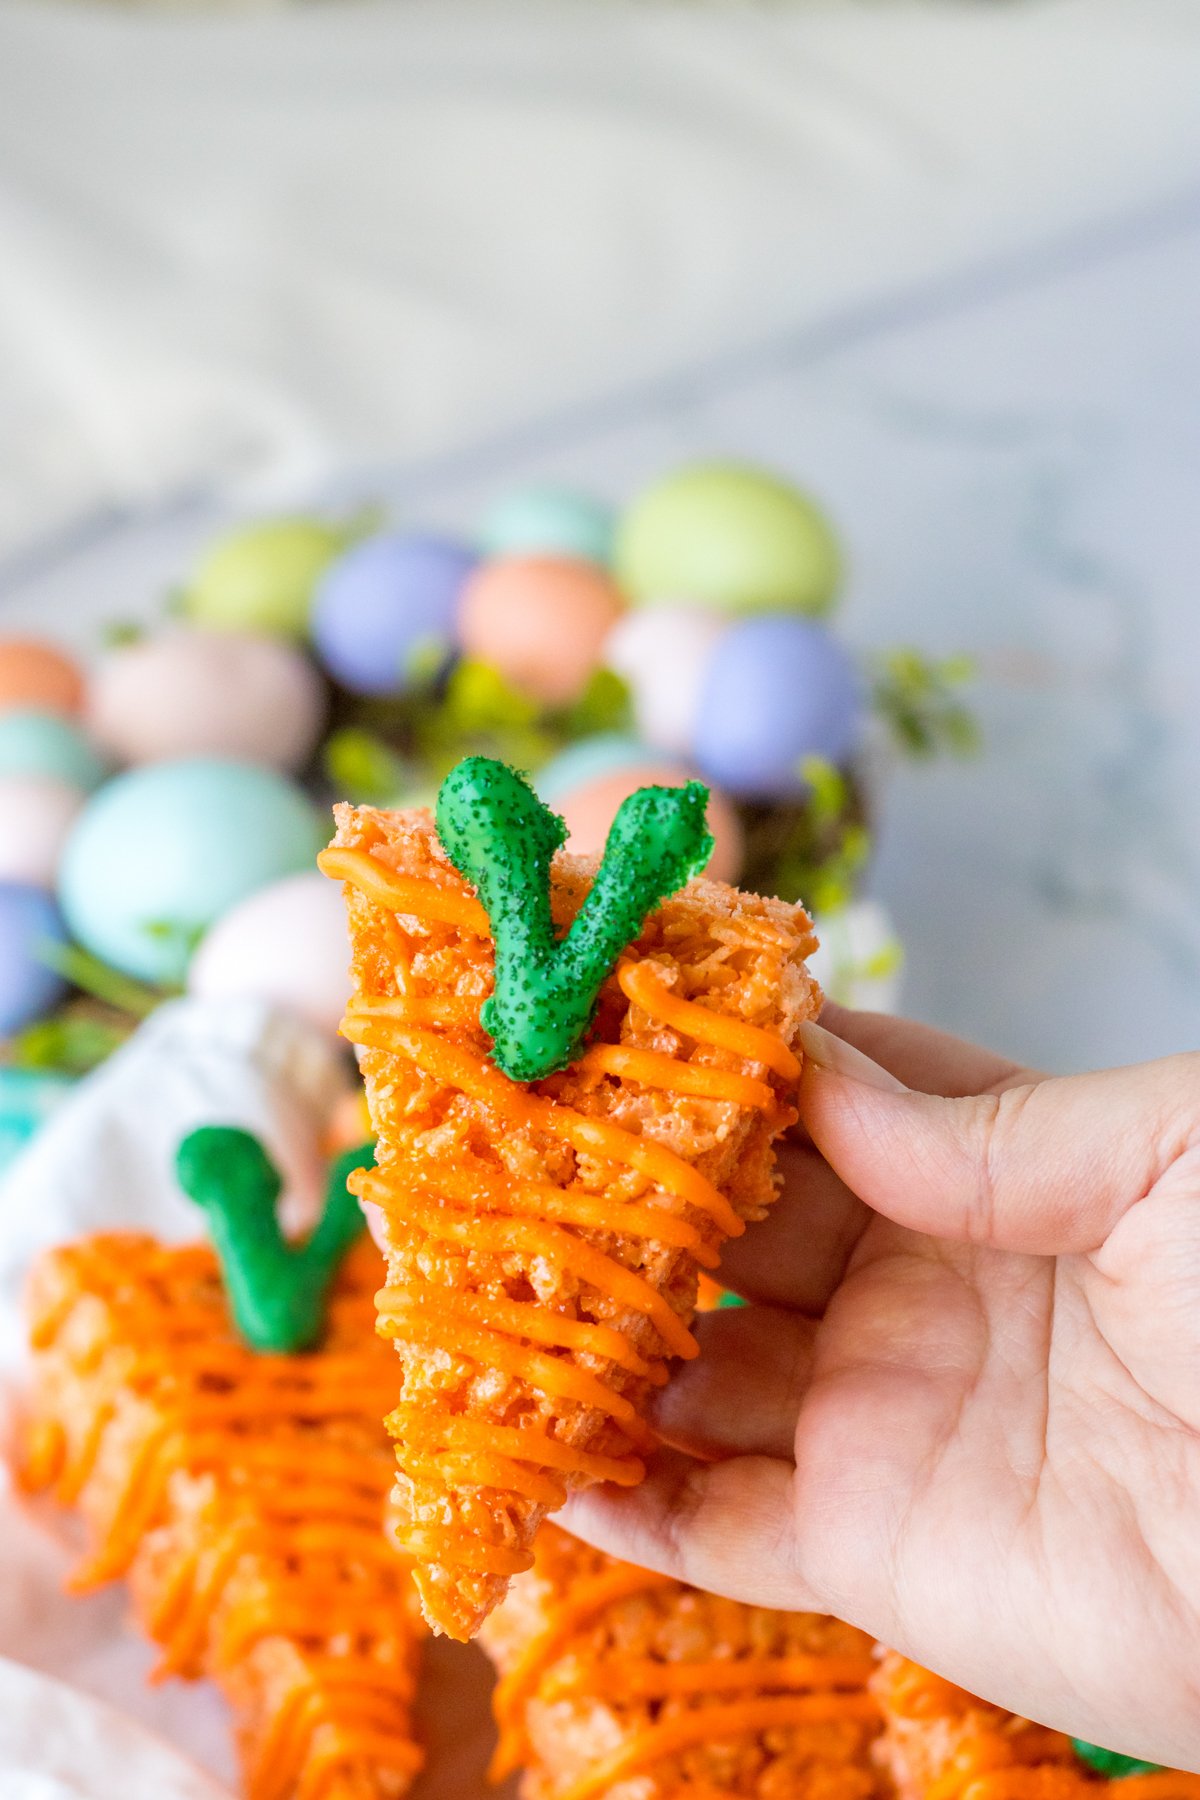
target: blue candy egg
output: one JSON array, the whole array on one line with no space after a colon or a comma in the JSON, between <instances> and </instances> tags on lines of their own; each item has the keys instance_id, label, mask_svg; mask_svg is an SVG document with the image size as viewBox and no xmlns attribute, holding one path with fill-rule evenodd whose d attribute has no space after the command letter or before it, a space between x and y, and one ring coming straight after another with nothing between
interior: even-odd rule
<instances>
[{"instance_id":1,"label":"blue candy egg","mask_svg":"<svg viewBox=\"0 0 1200 1800\"><path fill-rule=\"evenodd\" d=\"M49 1010L65 990L64 980L41 958L40 949L44 944L62 944L66 938L61 915L53 899L42 889L18 882L0 882L0 1035L8 1036Z\"/></svg>"},{"instance_id":2,"label":"blue candy egg","mask_svg":"<svg viewBox=\"0 0 1200 1800\"><path fill-rule=\"evenodd\" d=\"M79 726L59 713L32 709L17 709L0 714L0 776L32 775L49 776L86 791L94 790L104 778L104 765Z\"/></svg>"},{"instance_id":3,"label":"blue candy egg","mask_svg":"<svg viewBox=\"0 0 1200 1800\"><path fill-rule=\"evenodd\" d=\"M544 765L533 779L537 794L551 807L563 796L618 769L642 764L655 760L655 752L635 739L616 732L598 734L573 743Z\"/></svg>"},{"instance_id":4,"label":"blue candy egg","mask_svg":"<svg viewBox=\"0 0 1200 1800\"><path fill-rule=\"evenodd\" d=\"M309 800L292 781L260 765L218 758L196 758L146 765L122 775L104 786L85 807L66 842L59 871L59 899L67 922L80 943L104 960L139 979L172 984L182 981L193 947L203 931L239 900L283 876L310 868L326 834Z\"/></svg>"},{"instance_id":5,"label":"blue candy egg","mask_svg":"<svg viewBox=\"0 0 1200 1800\"><path fill-rule=\"evenodd\" d=\"M481 534L481 542L488 555L553 554L574 557L608 566L611 560L616 521L612 509L593 498L557 486L541 485L520 489L502 498L487 512Z\"/></svg>"},{"instance_id":6,"label":"blue candy egg","mask_svg":"<svg viewBox=\"0 0 1200 1800\"><path fill-rule=\"evenodd\" d=\"M364 695L394 695L447 664L453 648L457 605L463 584L478 559L473 551L461 544L433 536L388 534L365 540L349 550L328 568L318 587L311 620L312 637L321 660L332 675L347 688Z\"/></svg>"},{"instance_id":7,"label":"blue candy egg","mask_svg":"<svg viewBox=\"0 0 1200 1800\"><path fill-rule=\"evenodd\" d=\"M853 751L862 730L864 703L858 673L846 649L821 626L796 616L758 616L732 628L721 641L720 652L710 664L701 695L694 758L704 775L736 795L759 798L793 798L804 791L801 763L809 755L840 763Z\"/></svg>"}]
</instances>

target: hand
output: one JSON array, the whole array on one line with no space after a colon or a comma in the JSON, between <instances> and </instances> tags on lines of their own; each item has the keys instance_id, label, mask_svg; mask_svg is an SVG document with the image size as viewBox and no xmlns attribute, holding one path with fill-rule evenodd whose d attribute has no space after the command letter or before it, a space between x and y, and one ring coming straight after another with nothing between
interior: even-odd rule
<instances>
[{"instance_id":1,"label":"hand","mask_svg":"<svg viewBox=\"0 0 1200 1800\"><path fill-rule=\"evenodd\" d=\"M835 1613L992 1702L1112 1749L1177 1767L1200 1770L1200 1054L1070 1079L1048 1079L916 1025L829 1008L823 1028L807 1026L800 1110L808 1141L785 1149L785 1189L770 1218L727 1249L721 1277L753 1303L701 1319L702 1358L679 1369L661 1397L657 1424L667 1444L638 1490L593 1489L572 1499L563 1522L614 1554L752 1603Z\"/></svg>"}]
</instances>

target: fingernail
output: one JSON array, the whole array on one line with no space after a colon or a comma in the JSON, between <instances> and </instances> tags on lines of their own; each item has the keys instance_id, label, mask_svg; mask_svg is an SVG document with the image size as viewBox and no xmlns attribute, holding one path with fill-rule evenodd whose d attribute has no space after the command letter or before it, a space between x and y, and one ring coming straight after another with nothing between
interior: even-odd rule
<instances>
[{"instance_id":1,"label":"fingernail","mask_svg":"<svg viewBox=\"0 0 1200 1800\"><path fill-rule=\"evenodd\" d=\"M816 1068L885 1092L906 1092L905 1085L888 1071L848 1043L814 1022L806 1021L799 1028L800 1042L805 1058Z\"/></svg>"}]
</instances>

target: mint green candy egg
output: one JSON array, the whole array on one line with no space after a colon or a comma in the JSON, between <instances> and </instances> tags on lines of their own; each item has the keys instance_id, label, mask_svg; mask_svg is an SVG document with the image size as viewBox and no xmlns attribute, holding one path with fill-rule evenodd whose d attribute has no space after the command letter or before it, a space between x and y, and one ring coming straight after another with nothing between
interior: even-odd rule
<instances>
[{"instance_id":1,"label":"mint green candy egg","mask_svg":"<svg viewBox=\"0 0 1200 1800\"><path fill-rule=\"evenodd\" d=\"M589 496L559 486L543 485L526 487L504 496L489 509L481 530L481 544L487 555L548 554L575 557L607 567L611 560L615 522L611 508Z\"/></svg>"},{"instance_id":2,"label":"mint green candy egg","mask_svg":"<svg viewBox=\"0 0 1200 1800\"><path fill-rule=\"evenodd\" d=\"M841 581L841 552L829 522L814 501L782 479L748 465L720 462L689 466L659 481L632 503L619 522L613 566L618 584L636 604L696 604L727 614L793 611L815 617L830 613Z\"/></svg>"},{"instance_id":3,"label":"mint green candy egg","mask_svg":"<svg viewBox=\"0 0 1200 1800\"><path fill-rule=\"evenodd\" d=\"M271 634L302 638L306 634L316 584L325 567L347 546L347 527L310 518L280 518L240 528L225 535L204 555L186 588L183 605L187 617L197 624L222 629L255 630Z\"/></svg>"},{"instance_id":4,"label":"mint green candy egg","mask_svg":"<svg viewBox=\"0 0 1200 1800\"><path fill-rule=\"evenodd\" d=\"M310 869L327 833L306 795L292 781L260 765L218 758L195 758L144 765L109 781L86 805L67 838L59 869L59 901L70 931L87 950L129 975L154 983L181 983L196 943L208 927L246 896L287 875Z\"/></svg>"},{"instance_id":5,"label":"mint green candy egg","mask_svg":"<svg viewBox=\"0 0 1200 1800\"><path fill-rule=\"evenodd\" d=\"M0 713L0 777L25 776L51 777L86 792L96 788L103 779L105 771L103 762L80 727L60 713L33 709L18 709Z\"/></svg>"}]
</instances>

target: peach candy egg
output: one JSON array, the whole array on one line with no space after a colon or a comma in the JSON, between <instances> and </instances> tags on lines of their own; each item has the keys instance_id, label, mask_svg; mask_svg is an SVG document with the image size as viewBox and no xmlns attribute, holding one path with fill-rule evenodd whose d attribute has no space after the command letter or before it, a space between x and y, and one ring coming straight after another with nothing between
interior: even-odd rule
<instances>
[{"instance_id":1,"label":"peach candy egg","mask_svg":"<svg viewBox=\"0 0 1200 1800\"><path fill-rule=\"evenodd\" d=\"M176 627L116 646L105 653L95 672L89 696L88 721L96 740L119 761L135 765L197 755L229 756L290 772L303 764L315 746L326 707L320 677L301 651L285 640L256 633Z\"/></svg>"},{"instance_id":2,"label":"peach candy egg","mask_svg":"<svg viewBox=\"0 0 1200 1800\"><path fill-rule=\"evenodd\" d=\"M681 786L692 776L676 763L648 762L622 764L552 798L549 802L565 821L569 834L566 848L574 854L593 855L602 852L608 831L622 801L641 786ZM743 834L737 814L730 802L719 791L711 790L707 813L708 824L716 842L705 874L716 880L735 881L740 869L743 851Z\"/></svg>"},{"instance_id":3,"label":"peach candy egg","mask_svg":"<svg viewBox=\"0 0 1200 1800\"><path fill-rule=\"evenodd\" d=\"M34 638L0 637L0 710L11 708L43 710L73 715L81 709L84 691L83 675L75 662L53 644Z\"/></svg>"},{"instance_id":4,"label":"peach candy egg","mask_svg":"<svg viewBox=\"0 0 1200 1800\"><path fill-rule=\"evenodd\" d=\"M18 882L53 890L62 848L73 821L87 798L82 789L53 775L28 773L0 776L0 881Z\"/></svg>"},{"instance_id":5,"label":"peach candy egg","mask_svg":"<svg viewBox=\"0 0 1200 1800\"><path fill-rule=\"evenodd\" d=\"M460 646L467 655L491 665L523 692L549 706L568 704L580 694L600 660L602 646L621 609L620 595L607 575L593 564L571 558L547 556L507 556L484 562L468 580L460 605L458 628Z\"/></svg>"}]
</instances>

